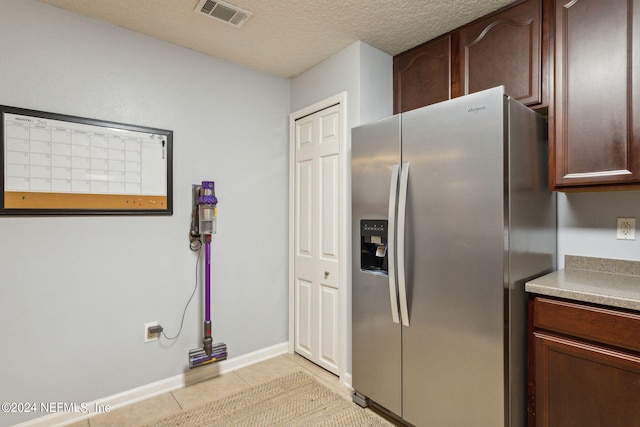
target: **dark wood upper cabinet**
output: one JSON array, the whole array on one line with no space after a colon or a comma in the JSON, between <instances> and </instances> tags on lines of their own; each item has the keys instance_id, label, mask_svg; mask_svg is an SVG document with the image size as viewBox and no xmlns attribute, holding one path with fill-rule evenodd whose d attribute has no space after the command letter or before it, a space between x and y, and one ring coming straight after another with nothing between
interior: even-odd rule
<instances>
[{"instance_id":1,"label":"dark wood upper cabinet","mask_svg":"<svg viewBox=\"0 0 640 427\"><path fill-rule=\"evenodd\" d=\"M640 44L640 0L523 0L394 57L394 113L399 113L504 84L508 95L549 117L549 187L556 191L579 191L640 189L640 110Z\"/></svg>"},{"instance_id":2,"label":"dark wood upper cabinet","mask_svg":"<svg viewBox=\"0 0 640 427\"><path fill-rule=\"evenodd\" d=\"M549 28L546 12L550 0L524 0L515 3L474 22L400 54L394 57L394 114L497 86L504 85L508 94L528 106L539 110L548 107L549 63Z\"/></svg>"},{"instance_id":3,"label":"dark wood upper cabinet","mask_svg":"<svg viewBox=\"0 0 640 427\"><path fill-rule=\"evenodd\" d=\"M550 183L553 190L602 189L640 184L640 119L639 114L640 104L640 0L555 0L555 92L554 113L550 115Z\"/></svg>"},{"instance_id":4,"label":"dark wood upper cabinet","mask_svg":"<svg viewBox=\"0 0 640 427\"><path fill-rule=\"evenodd\" d=\"M463 95L469 94L504 84L507 94L526 105L543 104L542 75L542 56L541 52L542 36L542 0L528 0L462 28L459 32L459 61L460 83Z\"/></svg>"},{"instance_id":5,"label":"dark wood upper cabinet","mask_svg":"<svg viewBox=\"0 0 640 427\"><path fill-rule=\"evenodd\" d=\"M451 34L424 44L394 57L393 65L394 87L394 114L410 110L427 105L450 99L451 95Z\"/></svg>"}]
</instances>

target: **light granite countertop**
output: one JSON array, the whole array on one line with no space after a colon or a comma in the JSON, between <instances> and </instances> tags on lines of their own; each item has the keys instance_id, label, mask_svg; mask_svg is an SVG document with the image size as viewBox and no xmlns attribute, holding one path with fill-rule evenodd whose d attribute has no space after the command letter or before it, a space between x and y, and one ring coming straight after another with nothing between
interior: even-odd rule
<instances>
[{"instance_id":1,"label":"light granite countertop","mask_svg":"<svg viewBox=\"0 0 640 427\"><path fill-rule=\"evenodd\" d=\"M565 268L530 281L525 284L525 290L531 293L580 301L640 311L640 262L587 257L582 257L567 255L565 259Z\"/></svg>"}]
</instances>

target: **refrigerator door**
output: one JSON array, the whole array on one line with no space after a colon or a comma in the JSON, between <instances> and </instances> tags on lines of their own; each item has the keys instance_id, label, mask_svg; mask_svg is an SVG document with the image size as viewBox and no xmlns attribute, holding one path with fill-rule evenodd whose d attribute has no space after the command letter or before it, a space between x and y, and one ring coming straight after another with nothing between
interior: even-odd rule
<instances>
[{"instance_id":1,"label":"refrigerator door","mask_svg":"<svg viewBox=\"0 0 640 427\"><path fill-rule=\"evenodd\" d=\"M505 95L502 88L496 88L402 114L402 159L410 165L408 189L405 244L410 326L403 328L403 418L417 426L457 427L462 426L503 426L505 418L504 358L504 317L503 292L506 239L504 193L505 189L504 116Z\"/></svg>"},{"instance_id":2,"label":"refrigerator door","mask_svg":"<svg viewBox=\"0 0 640 427\"><path fill-rule=\"evenodd\" d=\"M393 240L394 218L396 210L400 157L400 116L394 116L383 120L352 129L352 215L353 219L352 308L352 383L356 392L369 398L396 414L401 415L401 329L398 321L397 292L395 281L393 252L384 243L384 237L370 236L387 221L386 244ZM386 250L387 263L381 262ZM375 265L378 260L381 267L376 270ZM367 269L372 264L375 268Z\"/></svg>"},{"instance_id":3,"label":"refrigerator door","mask_svg":"<svg viewBox=\"0 0 640 427\"><path fill-rule=\"evenodd\" d=\"M509 107L509 277L508 285L510 309L509 343L510 367L508 371L509 392L510 396L509 409L510 427L523 427L527 425L527 296L525 292L525 282L556 269L556 195L548 190L548 143L547 139L548 129L545 119L511 98L508 103Z\"/></svg>"}]
</instances>

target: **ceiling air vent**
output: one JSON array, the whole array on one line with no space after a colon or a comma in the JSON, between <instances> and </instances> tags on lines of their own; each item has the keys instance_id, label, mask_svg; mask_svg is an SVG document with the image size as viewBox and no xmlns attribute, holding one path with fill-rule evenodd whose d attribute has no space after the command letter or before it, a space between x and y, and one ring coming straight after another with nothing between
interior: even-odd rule
<instances>
[{"instance_id":1,"label":"ceiling air vent","mask_svg":"<svg viewBox=\"0 0 640 427\"><path fill-rule=\"evenodd\" d=\"M252 12L247 11L223 1L205 0L200 0L195 9L196 12L201 13L210 17L218 19L237 27L241 27L252 14Z\"/></svg>"}]
</instances>

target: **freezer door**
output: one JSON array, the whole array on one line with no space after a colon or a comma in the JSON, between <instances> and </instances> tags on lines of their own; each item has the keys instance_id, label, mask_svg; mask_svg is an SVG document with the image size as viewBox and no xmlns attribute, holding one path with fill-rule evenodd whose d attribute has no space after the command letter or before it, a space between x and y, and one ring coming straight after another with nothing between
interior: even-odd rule
<instances>
[{"instance_id":1,"label":"freezer door","mask_svg":"<svg viewBox=\"0 0 640 427\"><path fill-rule=\"evenodd\" d=\"M505 410L503 326L504 238L504 129L503 125L504 99L503 89L493 89L405 113L402 120L403 161L410 164L408 189L405 245L410 327L403 327L403 417L413 425L446 427L475 426L499 427L504 425Z\"/></svg>"},{"instance_id":2,"label":"freezer door","mask_svg":"<svg viewBox=\"0 0 640 427\"><path fill-rule=\"evenodd\" d=\"M397 311L397 293L394 279L390 290L390 278L395 279L392 248L387 245L393 241L395 206L389 207L390 200L393 205L397 197L396 190L399 173L400 153L400 116L394 116L374 123L352 129L352 215L353 219L352 306L352 383L356 392L401 416L401 331ZM384 261L385 249L388 261ZM386 226L386 232L380 231ZM395 314L392 308L395 303Z\"/></svg>"}]
</instances>

